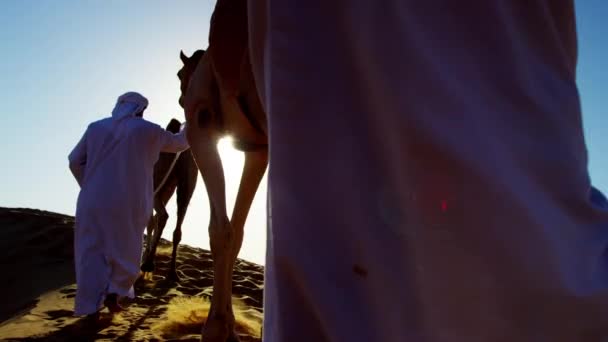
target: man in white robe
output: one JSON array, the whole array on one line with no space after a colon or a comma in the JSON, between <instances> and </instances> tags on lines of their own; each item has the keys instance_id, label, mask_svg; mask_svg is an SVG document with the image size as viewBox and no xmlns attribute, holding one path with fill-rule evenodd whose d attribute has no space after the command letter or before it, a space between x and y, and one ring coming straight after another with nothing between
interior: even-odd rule
<instances>
[{"instance_id":1,"label":"man in white robe","mask_svg":"<svg viewBox=\"0 0 608 342\"><path fill-rule=\"evenodd\" d=\"M249 0L251 55L259 90L268 113L270 135L269 193L269 224L264 301L264 342L347 342L369 341L398 342L608 342L608 204L602 194L591 186L576 81L577 45L573 0Z\"/></svg>"},{"instance_id":2,"label":"man in white robe","mask_svg":"<svg viewBox=\"0 0 608 342\"><path fill-rule=\"evenodd\" d=\"M161 127L142 118L143 112L148 104L148 100L136 92L129 92L119 97L111 116L92 123L69 156L70 169L81 187L77 203L75 233L75 262L77 285L75 304L75 315L95 315L105 304L112 311L119 311L118 298L122 296L133 297L133 285L139 274L144 229L153 209L153 167L162 152L176 153L189 147L184 130L177 134L172 134Z\"/></svg>"}]
</instances>

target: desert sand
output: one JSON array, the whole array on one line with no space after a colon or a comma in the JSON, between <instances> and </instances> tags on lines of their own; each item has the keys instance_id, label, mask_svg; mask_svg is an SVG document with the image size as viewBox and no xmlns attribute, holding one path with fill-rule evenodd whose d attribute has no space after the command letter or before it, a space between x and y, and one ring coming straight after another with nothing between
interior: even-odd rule
<instances>
[{"instance_id":1,"label":"desert sand","mask_svg":"<svg viewBox=\"0 0 608 342\"><path fill-rule=\"evenodd\" d=\"M73 316L73 301L76 287L73 266L73 217L39 210L0 208L0 265L3 270L0 291L0 340L5 341L200 341L200 329L204 323L208 308L208 299L211 294L212 278L210 252L181 244L178 253L178 273L180 280L177 284L164 279L164 274L168 271L171 249L169 241L162 241L157 253L156 272L141 278L136 285L136 298L123 303L127 310L112 316L106 309L102 310L100 322L96 325L87 324L85 320ZM263 267L240 259L235 267L233 296L239 336L243 342L261 341L263 278Z\"/></svg>"}]
</instances>

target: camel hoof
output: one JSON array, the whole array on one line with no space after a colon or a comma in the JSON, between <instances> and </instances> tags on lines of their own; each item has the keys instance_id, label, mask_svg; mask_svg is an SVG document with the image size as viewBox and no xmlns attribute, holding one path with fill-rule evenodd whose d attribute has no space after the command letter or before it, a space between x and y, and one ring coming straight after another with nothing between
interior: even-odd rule
<instances>
[{"instance_id":1,"label":"camel hoof","mask_svg":"<svg viewBox=\"0 0 608 342\"><path fill-rule=\"evenodd\" d=\"M152 260L152 262L145 262L145 263L141 265L141 271L145 273L147 273L154 272L155 268L155 264Z\"/></svg>"},{"instance_id":2,"label":"camel hoof","mask_svg":"<svg viewBox=\"0 0 608 342\"><path fill-rule=\"evenodd\" d=\"M232 332L226 341L227 342L240 342L240 339L235 331L232 331Z\"/></svg>"},{"instance_id":3,"label":"camel hoof","mask_svg":"<svg viewBox=\"0 0 608 342\"><path fill-rule=\"evenodd\" d=\"M166 278L171 281L177 283L181 282L180 281L180 278L175 270L170 270L166 277Z\"/></svg>"},{"instance_id":4,"label":"camel hoof","mask_svg":"<svg viewBox=\"0 0 608 342\"><path fill-rule=\"evenodd\" d=\"M228 339L232 337L233 333L231 328L228 323L224 319L208 317L203 327L201 339L201 342L225 342L232 341Z\"/></svg>"}]
</instances>

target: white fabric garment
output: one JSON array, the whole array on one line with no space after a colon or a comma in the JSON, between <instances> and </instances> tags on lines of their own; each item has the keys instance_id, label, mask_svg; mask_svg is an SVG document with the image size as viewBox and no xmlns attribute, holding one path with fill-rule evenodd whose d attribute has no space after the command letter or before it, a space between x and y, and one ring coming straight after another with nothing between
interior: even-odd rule
<instances>
[{"instance_id":1,"label":"white fabric garment","mask_svg":"<svg viewBox=\"0 0 608 342\"><path fill-rule=\"evenodd\" d=\"M75 241L75 261L77 284L75 303L75 315L91 314L101 308L106 294L115 293L121 296L133 296L133 285L139 274L139 266L142 250L142 241L144 229L153 209L153 167L161 152L178 152L189 148L184 132L175 135L154 124L136 116L147 106L147 99L136 93L127 93L119 98L111 117L94 122L89 125L84 135L69 156L70 168L81 187L76 210Z\"/></svg>"},{"instance_id":2,"label":"white fabric garment","mask_svg":"<svg viewBox=\"0 0 608 342\"><path fill-rule=\"evenodd\" d=\"M605 197L590 184L575 75L577 52L573 0L305 0L249 0L251 53L256 78L268 113L270 142L268 233L264 301L264 342L368 342L591 342L608 341L608 207Z\"/></svg>"}]
</instances>

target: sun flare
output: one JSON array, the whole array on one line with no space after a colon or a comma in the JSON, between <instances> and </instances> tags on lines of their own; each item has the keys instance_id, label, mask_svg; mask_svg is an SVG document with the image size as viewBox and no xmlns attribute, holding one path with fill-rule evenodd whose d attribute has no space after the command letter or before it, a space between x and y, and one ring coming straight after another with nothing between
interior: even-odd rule
<instances>
[{"instance_id":1,"label":"sun flare","mask_svg":"<svg viewBox=\"0 0 608 342\"><path fill-rule=\"evenodd\" d=\"M240 176L244 161L244 157L243 153L237 150L233 146L233 138L230 136L226 136L218 141L218 151L220 155L226 176L226 177L230 177L231 174L235 172Z\"/></svg>"}]
</instances>

